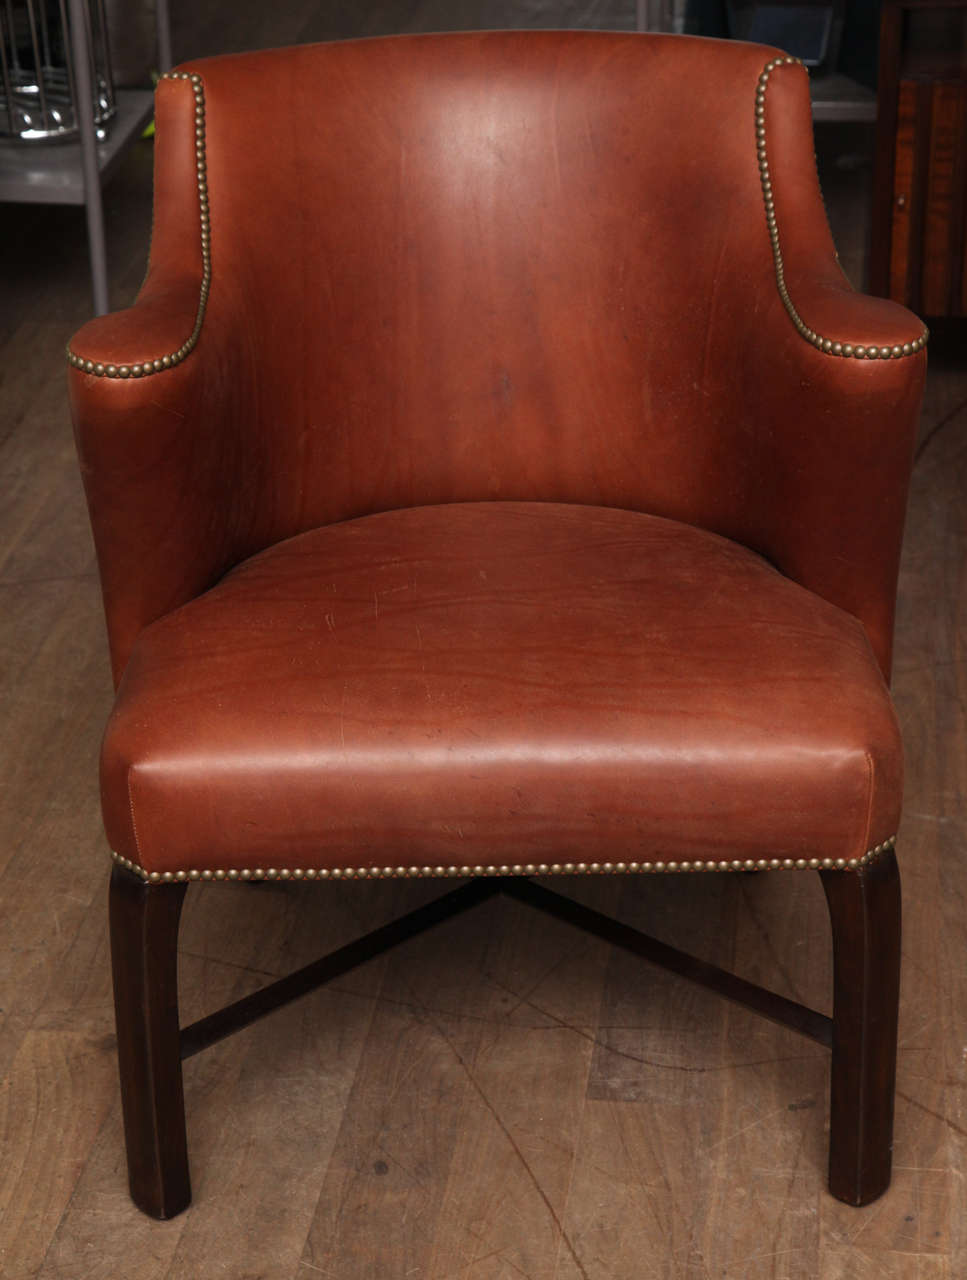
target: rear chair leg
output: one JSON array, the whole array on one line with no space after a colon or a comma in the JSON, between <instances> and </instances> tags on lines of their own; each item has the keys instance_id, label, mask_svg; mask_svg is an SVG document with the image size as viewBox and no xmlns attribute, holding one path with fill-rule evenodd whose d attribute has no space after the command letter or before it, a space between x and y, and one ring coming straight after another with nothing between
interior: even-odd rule
<instances>
[{"instance_id":1,"label":"rear chair leg","mask_svg":"<svg viewBox=\"0 0 967 1280\"><path fill-rule=\"evenodd\" d=\"M131 1196L137 1206L152 1217L163 1219L176 1215L191 1203L181 1065L177 983L177 941L179 920L187 884L149 885L127 869L114 867L110 887L110 931L122 1104Z\"/></svg>"},{"instance_id":2,"label":"rear chair leg","mask_svg":"<svg viewBox=\"0 0 967 1280\"><path fill-rule=\"evenodd\" d=\"M893 851L887 851L856 871L820 871L828 905L833 937L834 995L831 1087L829 1189L836 1198L853 1205L867 1204L887 1190L891 1174L899 990L901 912L899 873Z\"/></svg>"}]
</instances>

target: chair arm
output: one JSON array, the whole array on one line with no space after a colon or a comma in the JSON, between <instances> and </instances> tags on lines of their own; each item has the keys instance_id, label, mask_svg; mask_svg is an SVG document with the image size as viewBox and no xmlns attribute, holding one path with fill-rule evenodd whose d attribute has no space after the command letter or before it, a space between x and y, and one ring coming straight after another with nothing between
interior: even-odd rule
<instances>
[{"instance_id":1,"label":"chair arm","mask_svg":"<svg viewBox=\"0 0 967 1280\"><path fill-rule=\"evenodd\" d=\"M72 340L69 386L75 433L100 569L115 680L119 680L136 636L145 625L205 590L238 560L265 544L259 535L261 511L254 386L256 361L245 359L244 332L210 313L192 352L156 372L109 376L108 368L120 369L122 354L176 352L171 335L189 332L198 298L198 281L149 282L131 309L90 322Z\"/></svg>"},{"instance_id":2,"label":"chair arm","mask_svg":"<svg viewBox=\"0 0 967 1280\"><path fill-rule=\"evenodd\" d=\"M756 406L749 489L755 509L751 514L749 538L787 575L863 620L884 674L889 678L896 588L907 495L926 367L926 351L921 347L907 355L868 358L859 337L889 333L902 341L888 343L891 348L914 342L923 331L918 321L900 306L854 293L844 282L834 285L826 272L796 280L795 302L817 331L853 348L854 355L832 354L799 333L779 300L763 316L758 338L744 351L737 374L743 402Z\"/></svg>"},{"instance_id":3,"label":"chair arm","mask_svg":"<svg viewBox=\"0 0 967 1280\"><path fill-rule=\"evenodd\" d=\"M806 144L812 133L808 75L793 59L774 58L760 76L756 105L757 149L767 235L772 245L773 282L756 318L754 335L739 359L740 402L756 406L752 518L750 524L761 548L785 573L863 620L884 673L889 676L897 575L909 479L926 367L927 330L913 314L893 302L856 293L840 268L826 220L814 162Z\"/></svg>"},{"instance_id":4,"label":"chair arm","mask_svg":"<svg viewBox=\"0 0 967 1280\"><path fill-rule=\"evenodd\" d=\"M259 494L265 468L259 465L257 361L252 358L251 325L240 299L241 283L225 274L216 299L210 298L209 222L204 110L198 79L180 71L162 79L156 97L155 201L150 270L133 307L92 321L76 334L68 350L70 400L101 575L115 680L119 679L137 634L144 626L208 588L227 568L271 539Z\"/></svg>"}]
</instances>

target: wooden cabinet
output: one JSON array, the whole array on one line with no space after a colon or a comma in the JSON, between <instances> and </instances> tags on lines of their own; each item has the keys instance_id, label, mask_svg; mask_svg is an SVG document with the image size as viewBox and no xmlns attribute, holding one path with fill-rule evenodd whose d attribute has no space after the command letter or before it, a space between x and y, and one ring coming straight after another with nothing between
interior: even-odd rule
<instances>
[{"instance_id":1,"label":"wooden cabinet","mask_svg":"<svg viewBox=\"0 0 967 1280\"><path fill-rule=\"evenodd\" d=\"M877 132L869 286L872 292L895 299L928 316L967 316L967 0L886 0L882 7Z\"/></svg>"}]
</instances>

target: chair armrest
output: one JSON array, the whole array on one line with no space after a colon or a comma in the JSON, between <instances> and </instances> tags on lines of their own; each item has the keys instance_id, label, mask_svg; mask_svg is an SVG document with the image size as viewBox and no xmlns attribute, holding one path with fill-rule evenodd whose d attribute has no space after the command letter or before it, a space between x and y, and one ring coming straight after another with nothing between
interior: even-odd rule
<instances>
[{"instance_id":1,"label":"chair armrest","mask_svg":"<svg viewBox=\"0 0 967 1280\"><path fill-rule=\"evenodd\" d=\"M896 585L908 487L925 373L927 331L917 318L896 303L855 293L839 266L824 212L815 166L802 141L811 137L808 80L803 68L786 59L774 59L761 74L757 101L758 155L767 229L772 245L774 284L759 314L755 337L739 358L740 400L756 406L753 492L752 537L784 573L863 620L884 673L890 672Z\"/></svg>"},{"instance_id":2,"label":"chair armrest","mask_svg":"<svg viewBox=\"0 0 967 1280\"><path fill-rule=\"evenodd\" d=\"M242 334L210 313L193 351L157 372L109 376L108 366L118 369L124 352L171 353L171 335L190 331L198 298L197 281L149 281L137 303L130 309L88 323L73 340L69 384L76 439L100 568L115 681L119 680L137 633L150 622L205 590L239 559L261 547L258 446L255 426L254 361L245 361Z\"/></svg>"},{"instance_id":3,"label":"chair armrest","mask_svg":"<svg viewBox=\"0 0 967 1280\"><path fill-rule=\"evenodd\" d=\"M891 360L846 358L825 354L802 339L783 314L764 327L761 344L745 353L741 374L748 403L756 405L755 475L750 485L756 507L751 538L783 573L863 620L885 676L890 672L895 594L908 489L926 365L925 351ZM877 300L843 293L840 309L829 316L840 323L828 332L850 334L864 331L881 304Z\"/></svg>"},{"instance_id":4,"label":"chair armrest","mask_svg":"<svg viewBox=\"0 0 967 1280\"><path fill-rule=\"evenodd\" d=\"M199 79L185 72L163 77L156 96L155 204L150 269L133 307L89 322L74 337L68 350L70 401L101 575L115 680L119 679L137 634L144 626L205 590L239 559L263 546L268 537L261 501L256 381L259 368L249 349L251 338L236 284L223 278L216 304L210 300L209 223L204 108Z\"/></svg>"}]
</instances>

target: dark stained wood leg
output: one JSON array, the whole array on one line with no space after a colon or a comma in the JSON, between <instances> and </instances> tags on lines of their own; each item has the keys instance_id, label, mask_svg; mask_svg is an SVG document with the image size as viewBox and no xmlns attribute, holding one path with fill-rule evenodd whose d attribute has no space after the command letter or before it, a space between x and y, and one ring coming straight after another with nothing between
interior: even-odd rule
<instances>
[{"instance_id":1,"label":"dark stained wood leg","mask_svg":"<svg viewBox=\"0 0 967 1280\"><path fill-rule=\"evenodd\" d=\"M832 924L834 960L830 1158L829 1184L832 1195L855 1206L869 1203L887 1190L891 1173L900 953L900 888L895 856L889 851L857 871L820 872ZM181 1062L183 1054L177 999L177 935L186 884L149 885L119 866L112 873L110 903L111 937L122 1098L131 1194L137 1206L154 1218L169 1218L182 1211L190 1200ZM465 887L284 980L249 999L194 1024L185 1047L191 1053L339 973L501 890L714 988L827 1044L830 1024L823 1017L708 967L533 883L512 881Z\"/></svg>"},{"instance_id":2,"label":"dark stained wood leg","mask_svg":"<svg viewBox=\"0 0 967 1280\"><path fill-rule=\"evenodd\" d=\"M857 871L820 871L833 929L834 991L831 1097L829 1187L835 1197L854 1206L870 1203L887 1189L891 1174L899 989L901 910L899 875L894 854L890 850Z\"/></svg>"},{"instance_id":3,"label":"dark stained wood leg","mask_svg":"<svg viewBox=\"0 0 967 1280\"><path fill-rule=\"evenodd\" d=\"M187 1208L191 1198L188 1167L178 1014L176 945L180 915L187 884L146 885L136 874L115 866L110 885L110 931L122 1104L131 1196L138 1207L154 1218L167 1219Z\"/></svg>"}]
</instances>

